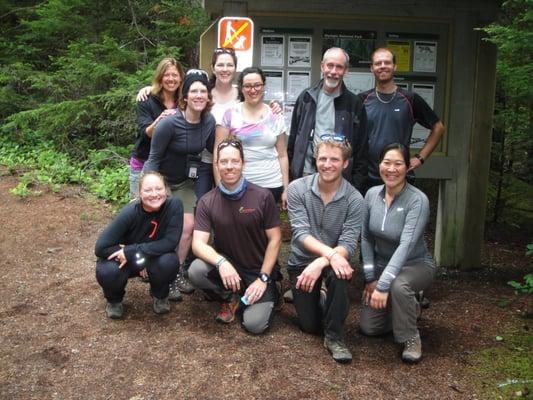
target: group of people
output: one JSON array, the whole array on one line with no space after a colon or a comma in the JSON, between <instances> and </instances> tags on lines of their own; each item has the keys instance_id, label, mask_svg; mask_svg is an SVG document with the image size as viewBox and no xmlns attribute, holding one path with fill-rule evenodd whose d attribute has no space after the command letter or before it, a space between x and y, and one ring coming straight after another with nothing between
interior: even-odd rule
<instances>
[{"instance_id":1,"label":"group of people","mask_svg":"<svg viewBox=\"0 0 533 400\"><path fill-rule=\"evenodd\" d=\"M181 300L181 295L200 288L208 299L222 303L215 320L228 324L240 315L244 330L259 335L271 326L275 308L281 298L276 282L282 279L278 256L282 244L278 204L287 211L293 233L287 271L299 325L304 332L324 334L324 345L337 363L351 362L352 356L344 340L345 321L349 311L349 286L354 270L351 263L360 240L365 281L360 327L365 335L378 335L392 331L396 341L403 344L402 360L415 363L423 356L417 322L420 311L417 294L431 285L436 268L424 242L423 233L429 217L428 198L410 183L410 172L420 166L436 147L445 129L439 119L419 95L399 89L394 82L395 56L384 47L373 52L371 69L376 79L376 88L360 95L351 94L342 81L349 67L349 55L339 47L326 50L321 63L322 81L301 93L294 106L288 144L285 143L286 126L278 104L264 105L265 77L260 68L245 68L233 87L237 61L234 50L220 47L213 52L211 78L202 70L190 69L185 75L178 61L170 58L160 61L151 86L140 91L138 106L139 135L130 162L130 191L133 199L103 231L96 244L96 276L107 300L106 313L109 318L123 318L122 298L129 278L139 276L149 281L155 314L169 313L169 300ZM412 129L416 122L432 130L424 147L412 159L408 153Z\"/></svg>"}]
</instances>

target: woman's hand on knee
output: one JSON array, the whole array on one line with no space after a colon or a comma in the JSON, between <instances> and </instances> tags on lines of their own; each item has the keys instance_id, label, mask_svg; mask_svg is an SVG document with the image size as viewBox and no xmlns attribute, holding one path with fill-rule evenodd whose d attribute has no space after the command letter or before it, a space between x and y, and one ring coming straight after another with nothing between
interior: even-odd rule
<instances>
[{"instance_id":1,"label":"woman's hand on knee","mask_svg":"<svg viewBox=\"0 0 533 400\"><path fill-rule=\"evenodd\" d=\"M381 292L378 290L374 290L371 296L370 302L370 306L373 308L378 309L382 309L386 308L388 297L388 292Z\"/></svg>"},{"instance_id":2,"label":"woman's hand on knee","mask_svg":"<svg viewBox=\"0 0 533 400\"><path fill-rule=\"evenodd\" d=\"M377 285L377 281L376 280L371 282L366 283L364 289L363 294L362 301L364 305L368 306L370 305L371 297Z\"/></svg>"}]
</instances>

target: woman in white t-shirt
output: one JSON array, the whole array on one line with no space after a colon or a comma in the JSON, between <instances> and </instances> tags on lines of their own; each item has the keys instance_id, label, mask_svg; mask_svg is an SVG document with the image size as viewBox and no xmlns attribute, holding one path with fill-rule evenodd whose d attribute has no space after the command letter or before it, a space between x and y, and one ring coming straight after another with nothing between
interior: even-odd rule
<instances>
[{"instance_id":1,"label":"woman in white t-shirt","mask_svg":"<svg viewBox=\"0 0 533 400\"><path fill-rule=\"evenodd\" d=\"M269 107L263 103L265 88L265 76L262 70L254 67L243 69L238 81L239 98L242 102L235 105L226 110L220 124L217 119L215 147L228 135L233 135L239 138L243 144L245 161L244 176L247 180L257 185L270 190L277 202L281 200L282 206L286 210L287 202L287 187L289 182L288 167L288 160L285 141L285 135L286 129L283 115L273 113ZM219 180L215 170L215 181Z\"/></svg>"},{"instance_id":2,"label":"woman in white t-shirt","mask_svg":"<svg viewBox=\"0 0 533 400\"><path fill-rule=\"evenodd\" d=\"M216 48L213 53L211 62L212 74L210 80L211 91L214 104L211 109L211 113L215 118L217 125L221 124L225 111L239 102L238 97L238 90L232 83L234 78L237 64L237 59L234 49L230 48ZM201 161L199 169L198 178L195 187L195 193L198 200L202 196L213 188L214 179L213 172L213 154L206 149L201 154Z\"/></svg>"}]
</instances>

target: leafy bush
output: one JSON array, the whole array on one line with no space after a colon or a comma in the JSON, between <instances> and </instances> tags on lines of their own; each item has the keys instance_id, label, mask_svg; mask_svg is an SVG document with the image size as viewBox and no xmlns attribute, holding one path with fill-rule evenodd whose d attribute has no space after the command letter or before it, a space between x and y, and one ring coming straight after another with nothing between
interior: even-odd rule
<instances>
[{"instance_id":1,"label":"leafy bush","mask_svg":"<svg viewBox=\"0 0 533 400\"><path fill-rule=\"evenodd\" d=\"M525 275L523 279L523 283L515 281L509 281L508 284L514 288L517 293L528 294L533 294L533 272ZM527 244L526 256L530 256L533 255L533 243Z\"/></svg>"},{"instance_id":2,"label":"leafy bush","mask_svg":"<svg viewBox=\"0 0 533 400\"><path fill-rule=\"evenodd\" d=\"M16 187L12 189L11 193L23 197L40 194L39 184L48 185L53 191L58 191L62 184L78 184L83 186L91 193L101 198L114 203L119 206L128 202L129 197L127 157L131 150L131 146L125 147L111 146L107 149L100 151L93 150L89 152L86 159L80 162L70 155L54 148L54 142L44 141L36 145L32 143L23 145L7 140L4 136L0 141L0 164L7 166L9 170L13 172L22 169L22 174Z\"/></svg>"},{"instance_id":3,"label":"leafy bush","mask_svg":"<svg viewBox=\"0 0 533 400\"><path fill-rule=\"evenodd\" d=\"M12 172L22 173L19 184L12 192L24 196L37 194L38 183L50 185L53 190L66 183L80 184L99 197L120 204L128 201L128 158L137 133L134 96L139 88L149 83L155 67L162 58L171 56L181 60L185 65L193 63L199 35L207 27L209 20L199 2L192 0L140 0L136 1L108 0L105 4L88 0L26 0L0 2L0 54L2 61L0 68L0 164L4 165Z\"/></svg>"},{"instance_id":4,"label":"leafy bush","mask_svg":"<svg viewBox=\"0 0 533 400\"><path fill-rule=\"evenodd\" d=\"M521 283L516 281L509 281L508 284L514 288L518 293L526 294L530 294L533 293L533 273L532 273L525 275L523 279L525 283Z\"/></svg>"}]
</instances>

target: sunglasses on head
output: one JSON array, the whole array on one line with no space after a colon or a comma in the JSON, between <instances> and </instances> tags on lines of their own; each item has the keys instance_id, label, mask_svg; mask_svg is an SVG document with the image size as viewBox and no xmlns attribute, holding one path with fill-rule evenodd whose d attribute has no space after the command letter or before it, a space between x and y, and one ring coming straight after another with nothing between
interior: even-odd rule
<instances>
[{"instance_id":1,"label":"sunglasses on head","mask_svg":"<svg viewBox=\"0 0 533 400\"><path fill-rule=\"evenodd\" d=\"M233 55L235 54L235 50L232 48L228 48L218 47L220 48L216 48L214 51L215 54L227 53L228 54Z\"/></svg>"},{"instance_id":2,"label":"sunglasses on head","mask_svg":"<svg viewBox=\"0 0 533 400\"><path fill-rule=\"evenodd\" d=\"M208 75L206 71L199 69L189 69L186 74L186 76L193 75L202 75L208 78Z\"/></svg>"},{"instance_id":3,"label":"sunglasses on head","mask_svg":"<svg viewBox=\"0 0 533 400\"><path fill-rule=\"evenodd\" d=\"M324 134L320 136L320 140L325 141L334 141L340 143L347 144L348 142L348 140L344 135L340 134Z\"/></svg>"},{"instance_id":4,"label":"sunglasses on head","mask_svg":"<svg viewBox=\"0 0 533 400\"><path fill-rule=\"evenodd\" d=\"M242 145L240 141L232 140L227 140L229 141L224 141L219 144L217 148L219 150L221 150L225 148L226 147L230 146L235 148L240 149L242 148Z\"/></svg>"}]
</instances>

